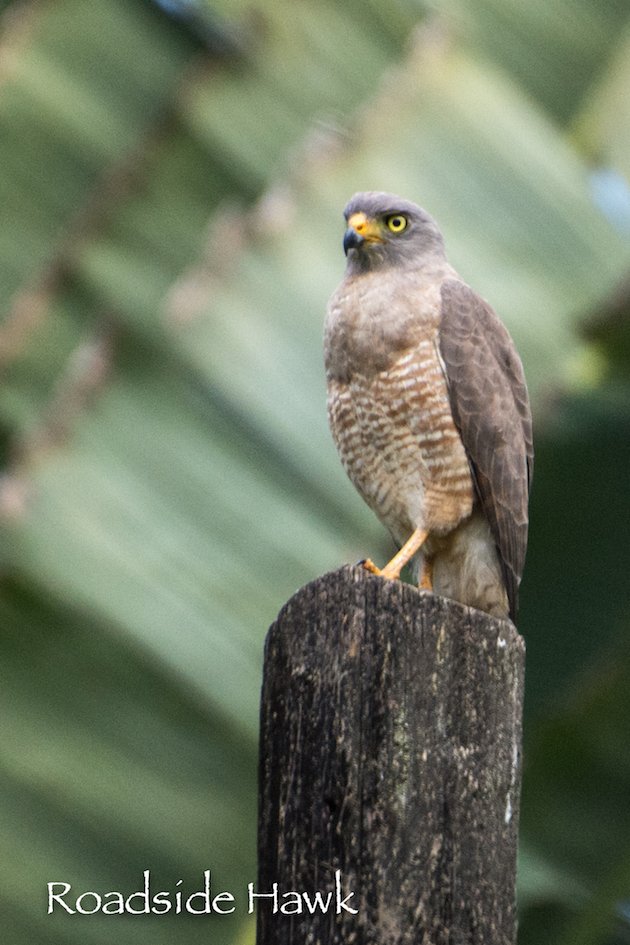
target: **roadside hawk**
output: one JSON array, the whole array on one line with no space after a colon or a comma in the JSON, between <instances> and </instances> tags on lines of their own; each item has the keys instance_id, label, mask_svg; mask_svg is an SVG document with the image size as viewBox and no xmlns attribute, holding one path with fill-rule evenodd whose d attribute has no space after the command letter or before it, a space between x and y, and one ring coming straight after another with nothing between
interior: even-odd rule
<instances>
[{"instance_id":1,"label":"roadside hawk","mask_svg":"<svg viewBox=\"0 0 630 945\"><path fill-rule=\"evenodd\" d=\"M348 260L344 278L329 302L324 341L330 427L345 469L360 494L389 530L400 550L381 571L368 560L367 568L387 578L397 579L403 566L413 558L419 586L500 617L516 618L518 590L525 559L528 525L528 500L533 464L531 412L522 365L510 335L490 306L460 278L446 259L443 238L433 218L420 207L389 193L357 193L345 208L346 230L343 243Z\"/></svg>"}]
</instances>

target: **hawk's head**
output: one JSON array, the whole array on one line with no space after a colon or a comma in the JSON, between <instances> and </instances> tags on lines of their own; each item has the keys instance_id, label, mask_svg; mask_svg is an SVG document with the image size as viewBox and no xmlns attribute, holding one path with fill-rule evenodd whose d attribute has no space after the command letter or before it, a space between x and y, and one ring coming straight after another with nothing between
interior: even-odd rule
<instances>
[{"instance_id":1,"label":"hawk's head","mask_svg":"<svg viewBox=\"0 0 630 945\"><path fill-rule=\"evenodd\" d=\"M371 269L389 265L417 265L430 256L444 257L444 245L441 233L432 217L419 206L395 195L381 192L362 192L354 195L344 210L347 227L343 242L344 251L348 258L348 266L352 271Z\"/></svg>"}]
</instances>

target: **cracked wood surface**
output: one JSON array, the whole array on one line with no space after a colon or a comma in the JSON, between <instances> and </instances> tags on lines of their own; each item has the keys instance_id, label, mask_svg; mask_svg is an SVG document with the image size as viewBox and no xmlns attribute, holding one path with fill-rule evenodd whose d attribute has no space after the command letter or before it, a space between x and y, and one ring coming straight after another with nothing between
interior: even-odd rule
<instances>
[{"instance_id":1,"label":"cracked wood surface","mask_svg":"<svg viewBox=\"0 0 630 945\"><path fill-rule=\"evenodd\" d=\"M257 899L258 945L377 943L381 945L512 945L515 941L515 881L521 759L521 728L525 647L512 624L398 582L385 581L357 567L345 567L304 586L283 608L267 637L261 718L259 829L259 873L256 892L277 892L277 898ZM307 908L318 890L328 908ZM340 890L335 887L335 870L340 870ZM340 891L352 909L343 907Z\"/></svg>"}]
</instances>

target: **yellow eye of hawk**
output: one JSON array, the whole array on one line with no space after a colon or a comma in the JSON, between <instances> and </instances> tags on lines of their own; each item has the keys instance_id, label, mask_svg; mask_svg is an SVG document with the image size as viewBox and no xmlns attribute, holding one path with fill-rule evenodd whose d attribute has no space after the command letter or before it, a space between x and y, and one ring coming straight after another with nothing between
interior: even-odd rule
<instances>
[{"instance_id":1,"label":"yellow eye of hawk","mask_svg":"<svg viewBox=\"0 0 630 945\"><path fill-rule=\"evenodd\" d=\"M401 233L407 226L408 221L406 217L400 214L396 214L387 218L386 222L389 230L393 233Z\"/></svg>"}]
</instances>

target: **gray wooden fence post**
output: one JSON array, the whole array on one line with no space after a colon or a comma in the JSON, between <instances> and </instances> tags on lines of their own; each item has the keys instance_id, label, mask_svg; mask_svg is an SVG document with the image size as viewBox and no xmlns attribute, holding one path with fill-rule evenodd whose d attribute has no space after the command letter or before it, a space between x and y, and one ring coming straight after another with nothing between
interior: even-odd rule
<instances>
[{"instance_id":1,"label":"gray wooden fence post","mask_svg":"<svg viewBox=\"0 0 630 945\"><path fill-rule=\"evenodd\" d=\"M521 759L521 726L525 643L512 625L401 583L387 581L348 566L306 585L285 605L267 636L261 715L258 882L250 887L257 914L257 945L513 945L515 941L515 881Z\"/></svg>"}]
</instances>

